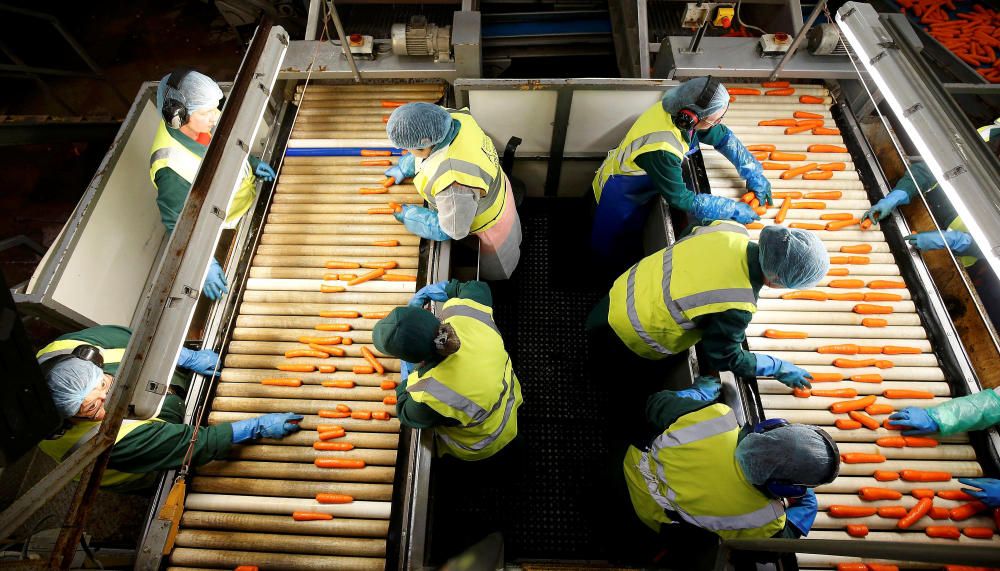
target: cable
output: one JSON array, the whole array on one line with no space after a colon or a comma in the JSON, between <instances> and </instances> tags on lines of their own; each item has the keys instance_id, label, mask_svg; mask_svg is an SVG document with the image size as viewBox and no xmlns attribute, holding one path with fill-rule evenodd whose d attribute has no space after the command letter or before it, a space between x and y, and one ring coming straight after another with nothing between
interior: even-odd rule
<instances>
[{"instance_id":1,"label":"cable","mask_svg":"<svg viewBox=\"0 0 1000 571\"><path fill-rule=\"evenodd\" d=\"M735 16L737 24L741 25L745 28L756 30L765 35L769 33L759 27L744 23L741 19L740 14L740 10L742 1L737 1L735 9Z\"/></svg>"}]
</instances>

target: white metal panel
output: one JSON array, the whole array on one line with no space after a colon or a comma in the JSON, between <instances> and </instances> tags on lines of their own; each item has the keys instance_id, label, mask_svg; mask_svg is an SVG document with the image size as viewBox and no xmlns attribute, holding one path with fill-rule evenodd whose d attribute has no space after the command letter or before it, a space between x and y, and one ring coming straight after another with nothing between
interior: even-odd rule
<instances>
[{"instance_id":1,"label":"white metal panel","mask_svg":"<svg viewBox=\"0 0 1000 571\"><path fill-rule=\"evenodd\" d=\"M662 97L662 91L628 90L578 90L574 92L567 133L565 152L569 154L576 153L604 153L616 147L639 115Z\"/></svg>"},{"instance_id":2,"label":"white metal panel","mask_svg":"<svg viewBox=\"0 0 1000 571\"><path fill-rule=\"evenodd\" d=\"M501 155L511 135L523 139L518 149L518 154L548 153L550 149L557 96L557 92L553 90L523 91L502 90L470 90L469 95L469 107L478 124L491 136L497 149Z\"/></svg>"}]
</instances>

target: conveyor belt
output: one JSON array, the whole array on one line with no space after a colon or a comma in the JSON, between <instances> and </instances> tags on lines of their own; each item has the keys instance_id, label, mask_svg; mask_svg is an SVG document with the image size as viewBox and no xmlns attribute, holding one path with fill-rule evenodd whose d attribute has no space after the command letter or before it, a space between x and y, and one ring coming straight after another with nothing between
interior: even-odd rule
<instances>
[{"instance_id":1,"label":"conveyor belt","mask_svg":"<svg viewBox=\"0 0 1000 571\"><path fill-rule=\"evenodd\" d=\"M842 230L815 230L831 254L831 274L812 290L847 299L819 301L786 299L791 290L763 288L758 309L747 332L748 348L790 361L814 373L835 373L845 376L841 382L815 382L812 390L851 389L860 397L877 395L876 403L898 410L908 406L928 406L948 400L952 392L912 300L911 290L916 284L906 283L882 232L876 227L863 232L857 224ZM792 395L792 390L773 379L758 379L758 388L766 416L822 426L836 439L843 453L859 452L883 455L884 463L841 463L840 478L816 489L820 512L809 538L859 541L846 533L847 524L863 524L869 527L868 541L996 543L999 539L931 539L923 532L928 526L995 527L992 518L985 512L964 521L923 517L907 530L896 529L898 520L877 516L845 519L830 516L830 505L913 507L918 500L909 493L913 489L956 490L962 486L956 478L984 474L965 433L939 439L937 447L886 447L876 444L876 439L901 435L884 427L847 429L834 427L835 421L848 419L848 415L829 412L832 403L854 399ZM783 170L765 170L775 193L802 192L801 198L793 199L783 224L828 224L823 215L846 213L858 219L871 205L850 153L809 153L811 144L844 145L842 135L784 134L785 126L759 126L758 121L793 118L795 111L820 114L826 127L837 127L830 112L832 100L824 86L796 85L791 96L737 95L724 121L746 145L774 144L778 151L805 153L803 161L776 160L793 168L810 163L845 163L829 180L780 179ZM738 199L747 191L734 168L712 148L704 147L706 169L713 193ZM877 481L873 476L876 470L895 472L906 469L950 472L954 479L942 482ZM865 347L905 346L915 353L911 354L854 354L828 352L827 346L847 344ZM800 568L826 568L861 559L799 554ZM886 488L904 493L899 500L864 501L857 495L861 487ZM909 399L885 398L882 391L891 389L920 390L932 398ZM870 358L883 361L882 367L845 368L834 364L837 359L861 360ZM871 315L856 313L859 302L881 306L888 313ZM778 198L763 217L762 225L773 224L784 198ZM804 339L775 338L768 330L807 333ZM933 506L950 509L967 502L934 498ZM865 294L896 294L896 301L864 300ZM875 279L898 283L899 288L879 289L869 287ZM811 198L808 193L840 191L837 199ZM848 253L854 245L871 246L870 253ZM818 209L795 208L803 202L822 202ZM801 103L802 95L821 97L820 103ZM849 379L857 375L878 375L860 379L877 382L856 382ZM885 413L870 415L881 424L889 415ZM757 239L760 229L751 229L751 238ZM861 280L857 285L833 280ZM865 318L883 319L874 325Z\"/></svg>"},{"instance_id":2,"label":"conveyor belt","mask_svg":"<svg viewBox=\"0 0 1000 571\"><path fill-rule=\"evenodd\" d=\"M281 440L264 440L234 447L228 459L200 467L191 481L179 534L170 557L171 569L198 568L232 569L239 565L257 565L264 569L383 569L391 547L387 547L400 425L392 405L400 362L378 353L372 345L371 331L378 318L411 298L420 262L419 238L407 233L390 214L369 214L368 208L386 208L389 202L422 203L411 184L392 186L384 194L361 194L360 187L382 188L384 170L396 157L326 156L286 156L252 261L226 354L221 378L210 406L209 424L234 421L272 412L293 412L304 415L300 432ZM311 85L299 101L301 106L288 146L351 147L361 140L366 148L388 147L382 117L392 111L382 101L439 101L443 91L438 83L369 86ZM407 276L395 282L381 278L350 286L348 276L370 272L366 264L396 262L386 275ZM335 352L326 358L285 356L287 351L311 349L302 339L319 338L320 347ZM388 419L330 418L340 404L357 413L390 413ZM362 468L325 468L314 465L318 458L363 460ZM354 367L369 367L361 349L370 349L386 372L372 375ZM295 521L293 511L332 514L331 521ZM318 493L345 494L352 502L323 504L315 500ZM323 439L323 425L338 425L347 432L344 437ZM273 386L260 382L265 379L298 379L302 386ZM347 451L313 449L320 442L351 444ZM326 269L329 261L357 263L360 269ZM286 372L278 366L305 365L314 372ZM319 314L327 311L354 312L330 319ZM374 243L392 240L399 243L391 247ZM320 372L334 366L337 372Z\"/></svg>"}]
</instances>

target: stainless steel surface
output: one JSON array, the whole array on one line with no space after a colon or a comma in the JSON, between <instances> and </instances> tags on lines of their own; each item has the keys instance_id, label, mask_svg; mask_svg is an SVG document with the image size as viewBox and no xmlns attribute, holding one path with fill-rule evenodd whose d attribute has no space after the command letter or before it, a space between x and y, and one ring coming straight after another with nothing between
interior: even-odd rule
<instances>
[{"instance_id":1,"label":"stainless steel surface","mask_svg":"<svg viewBox=\"0 0 1000 571\"><path fill-rule=\"evenodd\" d=\"M648 6L648 0L637 0L638 22L637 30L638 34L639 51L638 52L640 78L647 79L650 77L650 60L649 37Z\"/></svg>"},{"instance_id":2,"label":"stainless steel surface","mask_svg":"<svg viewBox=\"0 0 1000 571\"><path fill-rule=\"evenodd\" d=\"M312 80L353 79L353 73L337 48L327 42L320 42L318 49L315 41L297 41L291 43L278 78L285 80L304 80L308 78ZM458 75L455 62L437 64L427 59L389 54L380 56L373 60L362 60L356 62L360 74L367 79L442 79L453 82Z\"/></svg>"},{"instance_id":3,"label":"stainless steel surface","mask_svg":"<svg viewBox=\"0 0 1000 571\"><path fill-rule=\"evenodd\" d=\"M324 0L309 0L307 14L306 27L303 39L308 41L317 40L318 38L319 23L321 11L321 5Z\"/></svg>"},{"instance_id":4,"label":"stainless steel surface","mask_svg":"<svg viewBox=\"0 0 1000 571\"><path fill-rule=\"evenodd\" d=\"M334 0L326 0L328 10L335 27L340 42L340 46L350 68L355 82L360 83L362 79L361 75L357 67L353 54L338 13L334 4Z\"/></svg>"},{"instance_id":5,"label":"stainless steel surface","mask_svg":"<svg viewBox=\"0 0 1000 571\"><path fill-rule=\"evenodd\" d=\"M469 78L478 78L482 76L481 47L481 13L477 11L464 11L455 12L452 25L452 38L454 54L456 77Z\"/></svg>"},{"instance_id":6,"label":"stainless steel surface","mask_svg":"<svg viewBox=\"0 0 1000 571\"><path fill-rule=\"evenodd\" d=\"M675 78L700 77L707 75L748 78L768 78L774 69L774 60L761 58L757 49L758 40L754 38L707 37L702 40L702 54L682 54L689 39L683 36L670 36L662 44L654 66L654 77ZM835 56L815 56L804 51L797 51L781 71L784 78L854 79L857 75L848 58Z\"/></svg>"},{"instance_id":7,"label":"stainless steel surface","mask_svg":"<svg viewBox=\"0 0 1000 571\"><path fill-rule=\"evenodd\" d=\"M807 20L802 28L798 30L790 47L769 77L769 81L773 81L780 75L782 70L795 54L799 46L806 36L806 34L822 11L826 4L826 0L819 0L815 5Z\"/></svg>"}]
</instances>

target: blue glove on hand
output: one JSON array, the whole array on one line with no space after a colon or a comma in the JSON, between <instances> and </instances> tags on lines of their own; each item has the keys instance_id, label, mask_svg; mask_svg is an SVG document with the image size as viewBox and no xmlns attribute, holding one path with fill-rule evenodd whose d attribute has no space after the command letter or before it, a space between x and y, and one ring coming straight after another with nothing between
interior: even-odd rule
<instances>
[{"instance_id":1,"label":"blue glove on hand","mask_svg":"<svg viewBox=\"0 0 1000 571\"><path fill-rule=\"evenodd\" d=\"M755 353L756 361L756 369L755 374L758 376L769 376L773 377L783 384L792 388L810 388L809 376L809 372L791 363L765 354Z\"/></svg>"},{"instance_id":2,"label":"blue glove on hand","mask_svg":"<svg viewBox=\"0 0 1000 571\"><path fill-rule=\"evenodd\" d=\"M916 407L907 407L890 415L889 420L892 425L904 428L902 435L909 436L932 434L939 432L939 427L937 423L924 409Z\"/></svg>"},{"instance_id":3,"label":"blue glove on hand","mask_svg":"<svg viewBox=\"0 0 1000 571\"><path fill-rule=\"evenodd\" d=\"M413 177L416 173L415 168L415 159L414 154L410 153L403 156L398 160L397 165L391 167L384 172L385 176L394 178L397 185L402 183L405 179Z\"/></svg>"},{"instance_id":4,"label":"blue glove on hand","mask_svg":"<svg viewBox=\"0 0 1000 571\"><path fill-rule=\"evenodd\" d=\"M773 206L773 198L771 190L771 185L768 179L762 174L756 174L746 180L746 185L748 190L753 191L761 206Z\"/></svg>"},{"instance_id":5,"label":"blue glove on hand","mask_svg":"<svg viewBox=\"0 0 1000 571\"><path fill-rule=\"evenodd\" d=\"M265 162L261 161L257 166L255 170L255 175L260 178L264 181L270 181L274 180L276 176L275 172L271 166Z\"/></svg>"},{"instance_id":6,"label":"blue glove on hand","mask_svg":"<svg viewBox=\"0 0 1000 571\"><path fill-rule=\"evenodd\" d=\"M703 221L720 220L734 220L742 224L746 224L755 220L759 220L759 217L750 206L742 202L719 196L704 194L699 194L695 196L690 213L696 218Z\"/></svg>"},{"instance_id":7,"label":"blue glove on hand","mask_svg":"<svg viewBox=\"0 0 1000 571\"><path fill-rule=\"evenodd\" d=\"M795 529L799 531L802 536L806 536L809 532L814 523L818 509L818 504L815 493L812 489L808 489L805 495L793 501L796 502L785 510L787 521L793 525Z\"/></svg>"},{"instance_id":8,"label":"blue glove on hand","mask_svg":"<svg viewBox=\"0 0 1000 571\"><path fill-rule=\"evenodd\" d=\"M979 489L962 488L963 491L992 508L1000 508L1000 480L991 478L957 478L962 483Z\"/></svg>"},{"instance_id":9,"label":"blue glove on hand","mask_svg":"<svg viewBox=\"0 0 1000 571\"><path fill-rule=\"evenodd\" d=\"M446 241L452 239L440 227L437 212L423 207L407 204L403 204L401 210L394 213L394 217L405 226L408 231L425 239L437 241Z\"/></svg>"},{"instance_id":10,"label":"blue glove on hand","mask_svg":"<svg viewBox=\"0 0 1000 571\"><path fill-rule=\"evenodd\" d=\"M971 234L965 232L953 230L947 230L943 232L934 231L922 232L905 236L903 240L906 240L916 247L919 251L938 250L948 248L954 252L960 254L967 250L972 244L972 238Z\"/></svg>"},{"instance_id":11,"label":"blue glove on hand","mask_svg":"<svg viewBox=\"0 0 1000 571\"><path fill-rule=\"evenodd\" d=\"M728 159L736 168L741 178L747 181L747 188L754 192L761 205L773 205L773 200L771 194L771 185L763 173L762 164L746 148L738 138L729 131L724 139L714 146L717 151Z\"/></svg>"},{"instance_id":12,"label":"blue glove on hand","mask_svg":"<svg viewBox=\"0 0 1000 571\"><path fill-rule=\"evenodd\" d=\"M405 383L409 376L411 372L416 369L416 365L405 360L401 360L400 383L401 384Z\"/></svg>"},{"instance_id":13,"label":"blue glove on hand","mask_svg":"<svg viewBox=\"0 0 1000 571\"><path fill-rule=\"evenodd\" d=\"M232 443L237 444L262 437L276 439L282 438L300 430L298 422L302 420L304 416L291 413L271 413L264 415L231 423L233 434Z\"/></svg>"},{"instance_id":14,"label":"blue glove on hand","mask_svg":"<svg viewBox=\"0 0 1000 571\"><path fill-rule=\"evenodd\" d=\"M695 382L693 387L675 392L675 396L682 397L704 402L711 402L716 400L719 396L721 388L721 381L712 377L699 377Z\"/></svg>"},{"instance_id":15,"label":"blue glove on hand","mask_svg":"<svg viewBox=\"0 0 1000 571\"><path fill-rule=\"evenodd\" d=\"M202 290L206 297L213 301L217 300L221 297L223 293L228 293L228 284L223 270L217 260L213 259L210 266L209 271L206 277Z\"/></svg>"},{"instance_id":16,"label":"blue glove on hand","mask_svg":"<svg viewBox=\"0 0 1000 571\"><path fill-rule=\"evenodd\" d=\"M880 200L870 209L862 215L862 221L869 219L872 223L877 224L883 219L889 216L899 206L908 204L910 200L908 195L904 190L894 189L884 198Z\"/></svg>"},{"instance_id":17,"label":"blue glove on hand","mask_svg":"<svg viewBox=\"0 0 1000 571\"><path fill-rule=\"evenodd\" d=\"M220 356L212 350L205 349L196 351L182 347L180 353L177 365L178 366L206 376L216 376L220 374L219 362Z\"/></svg>"},{"instance_id":18,"label":"blue glove on hand","mask_svg":"<svg viewBox=\"0 0 1000 571\"><path fill-rule=\"evenodd\" d=\"M443 281L435 283L428 284L416 292L408 303L409 306L416 307L422 307L431 300L441 302L447 301L449 298L446 292L446 287L449 281Z\"/></svg>"}]
</instances>

